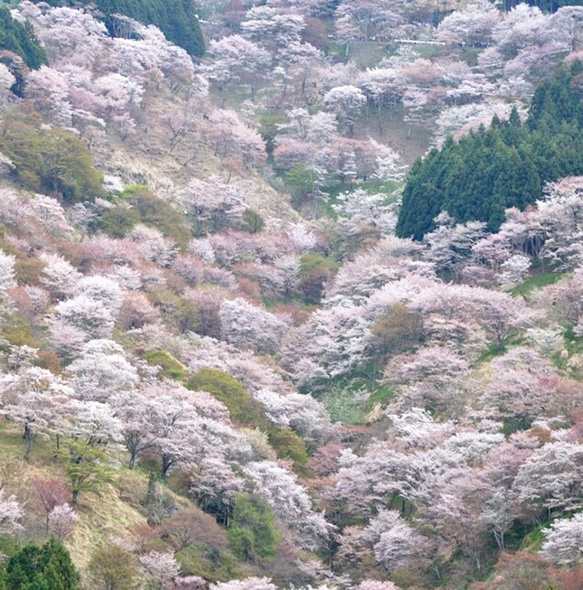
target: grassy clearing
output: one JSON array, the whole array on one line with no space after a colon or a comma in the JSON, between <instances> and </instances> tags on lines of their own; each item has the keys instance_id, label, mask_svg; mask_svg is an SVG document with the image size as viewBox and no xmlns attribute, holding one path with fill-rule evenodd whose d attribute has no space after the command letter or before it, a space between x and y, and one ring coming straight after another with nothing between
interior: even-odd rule
<instances>
[{"instance_id":1,"label":"grassy clearing","mask_svg":"<svg viewBox=\"0 0 583 590\"><path fill-rule=\"evenodd\" d=\"M519 549L521 551L527 551L533 553L537 553L541 548L544 541L545 537L543 530L549 523L544 524L539 526L529 533L525 535L520 544Z\"/></svg>"},{"instance_id":2,"label":"grassy clearing","mask_svg":"<svg viewBox=\"0 0 583 590\"><path fill-rule=\"evenodd\" d=\"M356 378L351 380L343 380L336 383L323 394L319 395L318 399L324 404L333 421L349 425L365 424L380 419L382 410L388 403L392 397L393 393L389 388L363 378Z\"/></svg>"},{"instance_id":3,"label":"grassy clearing","mask_svg":"<svg viewBox=\"0 0 583 590\"><path fill-rule=\"evenodd\" d=\"M531 275L519 285L509 291L510 294L516 297L521 296L525 296L534 291L556 283L563 279L566 275L566 273L554 273L550 272L548 273L543 273Z\"/></svg>"}]
</instances>

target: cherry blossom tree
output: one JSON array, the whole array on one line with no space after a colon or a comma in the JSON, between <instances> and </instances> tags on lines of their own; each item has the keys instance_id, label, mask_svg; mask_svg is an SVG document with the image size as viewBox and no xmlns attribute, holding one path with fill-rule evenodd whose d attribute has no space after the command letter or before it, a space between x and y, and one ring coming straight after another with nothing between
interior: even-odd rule
<instances>
[{"instance_id":1,"label":"cherry blossom tree","mask_svg":"<svg viewBox=\"0 0 583 590\"><path fill-rule=\"evenodd\" d=\"M255 577L251 578L248 578L244 580L235 580L228 582L218 583L210 585L210 590L275 590L278 588L267 578L262 578Z\"/></svg>"},{"instance_id":2,"label":"cherry blossom tree","mask_svg":"<svg viewBox=\"0 0 583 590\"><path fill-rule=\"evenodd\" d=\"M265 160L267 156L264 140L255 129L243 123L234 111L225 109L216 109L209 114L208 136L214 148L214 152L221 160L230 173L238 171L238 164L248 167L259 164Z\"/></svg>"},{"instance_id":3,"label":"cherry blossom tree","mask_svg":"<svg viewBox=\"0 0 583 590\"><path fill-rule=\"evenodd\" d=\"M72 535L76 524L80 517L67 503L65 503L54 507L48 516L49 530L56 538L62 540Z\"/></svg>"},{"instance_id":4,"label":"cherry blossom tree","mask_svg":"<svg viewBox=\"0 0 583 590\"><path fill-rule=\"evenodd\" d=\"M78 295L78 296L62 301L55 306L55 316L53 320L56 324L65 324L74 328L82 333L86 334L86 339L93 338L106 338L110 335L114 325L114 319L112 313L102 302L93 299L85 295Z\"/></svg>"},{"instance_id":5,"label":"cherry blossom tree","mask_svg":"<svg viewBox=\"0 0 583 590\"><path fill-rule=\"evenodd\" d=\"M384 581L370 580L365 580L359 584L356 588L356 590L398 590L397 586L391 582Z\"/></svg>"},{"instance_id":6,"label":"cherry blossom tree","mask_svg":"<svg viewBox=\"0 0 583 590\"><path fill-rule=\"evenodd\" d=\"M0 490L0 534L13 534L22 530L22 526L19 521L24 517L24 511L23 507L16 499L13 495L5 499L3 490Z\"/></svg>"},{"instance_id":7,"label":"cherry blossom tree","mask_svg":"<svg viewBox=\"0 0 583 590\"><path fill-rule=\"evenodd\" d=\"M220 310L221 332L224 339L229 343L241 348L250 347L260 351L273 351L278 350L281 340L287 330L287 325L282 321L272 314L257 307L240 298L232 300L225 300L222 304Z\"/></svg>"},{"instance_id":8,"label":"cherry blossom tree","mask_svg":"<svg viewBox=\"0 0 583 590\"><path fill-rule=\"evenodd\" d=\"M139 560L146 574L147 574L156 590L171 590L174 586L174 582L180 572L180 567L173 553L169 552L161 552L153 550L139 557Z\"/></svg>"},{"instance_id":9,"label":"cherry blossom tree","mask_svg":"<svg viewBox=\"0 0 583 590\"><path fill-rule=\"evenodd\" d=\"M140 454L150 449L155 448L157 441L155 421L157 417L158 404L150 398L133 391L129 391L110 398L110 402L115 410L115 414L122 421L122 431L125 444L129 453L129 460L128 465L131 470L135 467L135 463Z\"/></svg>"},{"instance_id":10,"label":"cherry blossom tree","mask_svg":"<svg viewBox=\"0 0 583 590\"><path fill-rule=\"evenodd\" d=\"M46 532L49 533L49 527L50 523L49 516L57 506L65 505L70 493L66 489L64 482L60 480L49 480L33 479L32 486L39 500L46 517Z\"/></svg>"},{"instance_id":11,"label":"cherry blossom tree","mask_svg":"<svg viewBox=\"0 0 583 590\"><path fill-rule=\"evenodd\" d=\"M365 530L365 534L372 542L374 546L374 554L377 561L389 572L393 572L407 564L413 559L420 556L426 549L427 540L401 519L396 511L381 511L370 523Z\"/></svg>"},{"instance_id":12,"label":"cherry blossom tree","mask_svg":"<svg viewBox=\"0 0 583 590\"><path fill-rule=\"evenodd\" d=\"M246 474L250 477L255 484L258 493L266 499L273 509L275 516L293 530L297 536L299 542L306 550L313 550L327 542L331 529L330 525L326 522L322 514L316 513L313 509L311 500L305 488L297 483L295 475L276 463L269 461L261 461L247 464L244 469Z\"/></svg>"},{"instance_id":13,"label":"cherry blossom tree","mask_svg":"<svg viewBox=\"0 0 583 590\"><path fill-rule=\"evenodd\" d=\"M46 254L42 253L39 259L46 264L41 279L41 283L48 288L53 296L60 298L71 295L81 278L81 274L67 261L63 258L54 254Z\"/></svg>"},{"instance_id":14,"label":"cherry blossom tree","mask_svg":"<svg viewBox=\"0 0 583 590\"><path fill-rule=\"evenodd\" d=\"M581 556L583 541L583 515L579 514L575 514L571 519L560 519L553 522L549 528L543 530L545 538L540 552L547 558L560 565L570 565L579 560Z\"/></svg>"},{"instance_id":15,"label":"cherry blossom tree","mask_svg":"<svg viewBox=\"0 0 583 590\"><path fill-rule=\"evenodd\" d=\"M5 294L6 292L14 283L15 274L14 269L15 257L4 252L0 250L0 294Z\"/></svg>"},{"instance_id":16,"label":"cherry blossom tree","mask_svg":"<svg viewBox=\"0 0 583 590\"><path fill-rule=\"evenodd\" d=\"M204 74L210 80L216 83L223 100L226 101L226 92L230 85L240 82L243 76L247 75L258 76L268 63L269 55L266 51L253 42L239 35L231 35L218 40L211 40L208 49L208 54L212 59L211 63L204 69Z\"/></svg>"},{"instance_id":17,"label":"cherry blossom tree","mask_svg":"<svg viewBox=\"0 0 583 590\"><path fill-rule=\"evenodd\" d=\"M517 254L511 257L501 265L503 272L500 277L500 279L503 284L516 285L522 282L531 265L531 260L526 256Z\"/></svg>"},{"instance_id":18,"label":"cherry blossom tree","mask_svg":"<svg viewBox=\"0 0 583 590\"><path fill-rule=\"evenodd\" d=\"M85 344L78 358L70 364L67 370L72 379L72 384L75 389L75 394L79 399L103 402L120 392L131 390L139 384L139 377L136 369L126 359L122 347L110 340L91 340Z\"/></svg>"},{"instance_id":19,"label":"cherry blossom tree","mask_svg":"<svg viewBox=\"0 0 583 590\"><path fill-rule=\"evenodd\" d=\"M478 46L487 42L491 37L494 28L501 18L501 14L495 6L487 0L476 0L470 4L464 9L455 11L441 22L438 29L439 38L446 41Z\"/></svg>"},{"instance_id":20,"label":"cherry blossom tree","mask_svg":"<svg viewBox=\"0 0 583 590\"><path fill-rule=\"evenodd\" d=\"M324 101L328 109L335 111L338 115L348 126L352 138L354 135L354 126L362 108L366 103L366 97L359 88L349 85L334 88L325 95Z\"/></svg>"},{"instance_id":21,"label":"cherry blossom tree","mask_svg":"<svg viewBox=\"0 0 583 590\"><path fill-rule=\"evenodd\" d=\"M581 473L583 457L583 449L582 445L560 442L549 443L538 449L521 465L513 484L513 488L518 494L518 501L527 504L531 509L538 510L546 509L550 513L575 510L580 507L581 481Z\"/></svg>"},{"instance_id":22,"label":"cherry blossom tree","mask_svg":"<svg viewBox=\"0 0 583 590\"><path fill-rule=\"evenodd\" d=\"M0 395L2 402L2 414L24 428L23 437L25 441L25 448L24 459L29 458L33 442L37 436L48 436L57 432L59 422L67 411L67 405L73 394L73 389L62 380L47 370L36 367L28 367L18 374L6 375L0 384Z\"/></svg>"}]
</instances>

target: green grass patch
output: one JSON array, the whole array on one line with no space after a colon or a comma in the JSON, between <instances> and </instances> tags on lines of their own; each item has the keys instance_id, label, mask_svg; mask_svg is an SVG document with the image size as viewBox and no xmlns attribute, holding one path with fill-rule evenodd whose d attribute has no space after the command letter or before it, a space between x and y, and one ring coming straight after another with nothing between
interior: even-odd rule
<instances>
[{"instance_id":1,"label":"green grass patch","mask_svg":"<svg viewBox=\"0 0 583 590\"><path fill-rule=\"evenodd\" d=\"M537 527L529 533L525 535L520 544L518 549L521 551L526 551L536 553L540 550L545 539L545 536L542 530L547 527L549 523L547 522Z\"/></svg>"},{"instance_id":2,"label":"green grass patch","mask_svg":"<svg viewBox=\"0 0 583 590\"><path fill-rule=\"evenodd\" d=\"M573 326L569 326L564 333L564 349L568 351L568 356L563 356L560 351L551 356L551 360L556 367L563 371L569 371L569 361L573 355L583 354L583 338L576 336L573 331Z\"/></svg>"},{"instance_id":3,"label":"green grass patch","mask_svg":"<svg viewBox=\"0 0 583 590\"><path fill-rule=\"evenodd\" d=\"M371 412L379 403L384 409L388 404L394 394L393 390L386 386L380 386L372 392L369 398L364 407L366 412Z\"/></svg>"},{"instance_id":4,"label":"green grass patch","mask_svg":"<svg viewBox=\"0 0 583 590\"><path fill-rule=\"evenodd\" d=\"M544 273L532 275L527 278L519 285L510 290L509 293L514 296L524 296L534 291L558 282L566 276L566 273L554 273L550 272L548 273Z\"/></svg>"},{"instance_id":5,"label":"green grass patch","mask_svg":"<svg viewBox=\"0 0 583 590\"><path fill-rule=\"evenodd\" d=\"M357 372L351 379L337 379L326 392L317 397L324 404L333 421L345 424L363 424L367 422L369 414L380 404L381 409L386 406L394 394L389 387L379 385L376 380L372 381L366 371Z\"/></svg>"},{"instance_id":6,"label":"green grass patch","mask_svg":"<svg viewBox=\"0 0 583 590\"><path fill-rule=\"evenodd\" d=\"M170 379L182 381L187 380L186 369L182 364L166 351L158 349L154 349L146 351L145 358L149 365L161 367L160 374L165 377Z\"/></svg>"},{"instance_id":7,"label":"green grass patch","mask_svg":"<svg viewBox=\"0 0 583 590\"><path fill-rule=\"evenodd\" d=\"M361 424L365 422L366 416L362 402L355 398L355 392L350 388L336 387L319 396L319 400L323 403L331 418L335 422L339 422L343 424Z\"/></svg>"},{"instance_id":8,"label":"green grass patch","mask_svg":"<svg viewBox=\"0 0 583 590\"><path fill-rule=\"evenodd\" d=\"M236 557L229 551L225 551L203 545L191 545L177 552L176 557L182 568L183 574L200 576L211 582L216 582L225 581L233 578L246 577L250 575L249 571L240 565Z\"/></svg>"}]
</instances>

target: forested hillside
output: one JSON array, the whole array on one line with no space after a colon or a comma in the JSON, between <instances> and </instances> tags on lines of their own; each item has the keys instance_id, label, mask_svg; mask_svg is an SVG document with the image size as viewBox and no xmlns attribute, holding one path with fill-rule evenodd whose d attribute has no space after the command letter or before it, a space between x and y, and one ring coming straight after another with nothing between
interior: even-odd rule
<instances>
[{"instance_id":1,"label":"forested hillside","mask_svg":"<svg viewBox=\"0 0 583 590\"><path fill-rule=\"evenodd\" d=\"M411 236L419 240L428 232L435 229L434 219L444 210L459 222L486 221L489 231L497 231L504 220L506 209L514 207L523 210L542 197L545 184L568 176L583 175L583 135L581 128L583 117L580 89L582 66L578 60L568 70L560 72L537 88L531 103L528 117L523 125L515 108L505 122L494 116L489 130L483 126L456 142L450 136L440 151L434 150L422 161L416 163L408 177L396 233L403 237Z\"/></svg>"},{"instance_id":2,"label":"forested hillside","mask_svg":"<svg viewBox=\"0 0 583 590\"><path fill-rule=\"evenodd\" d=\"M0 9L0 590L583 590L583 7L576 2L496 2L488 0L215 0L34 2L25 0Z\"/></svg>"},{"instance_id":3,"label":"forested hillside","mask_svg":"<svg viewBox=\"0 0 583 590\"><path fill-rule=\"evenodd\" d=\"M14 53L21 57L29 68L37 69L42 65L47 63L46 55L43 49L39 44L33 29L28 22L23 23L16 20L12 17L9 10L4 6L0 6L0 49L4 51L9 51Z\"/></svg>"},{"instance_id":4,"label":"forested hillside","mask_svg":"<svg viewBox=\"0 0 583 590\"><path fill-rule=\"evenodd\" d=\"M147 25L155 25L164 33L167 39L186 50L192 56L200 57L204 54L205 48L204 40L196 12L196 8L193 0L97 0L93 3L89 0L48 0L48 4L52 6L69 6L94 4L104 17L109 32L114 36L125 32L124 28L114 15L124 15Z\"/></svg>"}]
</instances>

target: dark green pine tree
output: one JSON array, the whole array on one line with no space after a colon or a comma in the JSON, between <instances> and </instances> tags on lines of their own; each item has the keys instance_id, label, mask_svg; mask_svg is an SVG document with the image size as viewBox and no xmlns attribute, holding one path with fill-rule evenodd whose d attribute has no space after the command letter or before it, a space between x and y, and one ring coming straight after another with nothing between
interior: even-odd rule
<instances>
[{"instance_id":1,"label":"dark green pine tree","mask_svg":"<svg viewBox=\"0 0 583 590\"><path fill-rule=\"evenodd\" d=\"M487 222L490 230L496 231L504 220L504 209L512 207L523 209L540 198L544 184L571 175L583 175L583 104L579 81L572 83L574 76L581 76L581 63L570 69L561 68L556 75L544 82L535 92L526 125L522 124L517 110L513 110L508 121L502 123L495 117L489 130L483 128L458 141L448 138L440 151L434 150L424 159L417 162L412 168L407 180L397 227L397 236L419 239L434 228L433 219L444 209L460 222L475 220Z\"/></svg>"},{"instance_id":2,"label":"dark green pine tree","mask_svg":"<svg viewBox=\"0 0 583 590\"><path fill-rule=\"evenodd\" d=\"M9 50L21 56L29 68L34 69L38 69L44 64L48 63L46 55L38 40L30 23L22 23L12 18L9 9L5 6L0 6L0 50Z\"/></svg>"},{"instance_id":3,"label":"dark green pine tree","mask_svg":"<svg viewBox=\"0 0 583 590\"><path fill-rule=\"evenodd\" d=\"M32 544L25 547L10 559L6 567L5 586L6 590L80 590L79 581L79 575L70 557L69 553L59 540L53 539L41 547Z\"/></svg>"}]
</instances>

